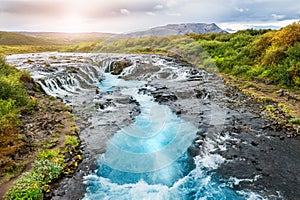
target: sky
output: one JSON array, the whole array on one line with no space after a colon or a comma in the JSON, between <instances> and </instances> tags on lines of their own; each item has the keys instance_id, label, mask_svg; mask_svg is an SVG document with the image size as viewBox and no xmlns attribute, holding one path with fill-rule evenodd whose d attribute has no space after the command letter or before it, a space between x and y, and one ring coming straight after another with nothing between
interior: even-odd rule
<instances>
[{"instance_id":1,"label":"sky","mask_svg":"<svg viewBox=\"0 0 300 200\"><path fill-rule=\"evenodd\" d=\"M121 33L142 30L153 27L174 23L216 23L220 28L236 30L248 28L264 28L268 27L279 28L300 20L300 5L299 0L0 0L0 30L5 31L48 31L71 32L100 32Z\"/></svg>"}]
</instances>

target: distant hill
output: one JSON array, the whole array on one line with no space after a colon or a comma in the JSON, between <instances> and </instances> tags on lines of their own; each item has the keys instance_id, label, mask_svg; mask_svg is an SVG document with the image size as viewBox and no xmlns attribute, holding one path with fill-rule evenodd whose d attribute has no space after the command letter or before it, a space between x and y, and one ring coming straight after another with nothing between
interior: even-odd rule
<instances>
[{"instance_id":1,"label":"distant hill","mask_svg":"<svg viewBox=\"0 0 300 200\"><path fill-rule=\"evenodd\" d=\"M73 44L87 42L94 42L101 41L102 39L110 37L115 35L116 34L108 33L93 32L81 33L73 33L53 32L19 32L22 34L38 38L47 40L57 44Z\"/></svg>"},{"instance_id":2,"label":"distant hill","mask_svg":"<svg viewBox=\"0 0 300 200\"><path fill-rule=\"evenodd\" d=\"M106 39L111 37L124 38L134 38L150 36L164 36L179 35L183 35L191 33L228 33L223 30L213 23L212 24L200 23L187 23L185 24L168 24L170 25L156 27L143 31L134 32L126 34L101 33L97 32L77 33L48 32L8 32L0 31L0 45L30 45L34 46L55 45L63 45L83 43L90 42L98 42Z\"/></svg>"},{"instance_id":3,"label":"distant hill","mask_svg":"<svg viewBox=\"0 0 300 200\"><path fill-rule=\"evenodd\" d=\"M8 32L0 31L0 45L12 45L10 46L17 45L30 45L37 46L50 45L53 43L49 41L41 38L38 38L22 34L18 33Z\"/></svg>"},{"instance_id":4,"label":"distant hill","mask_svg":"<svg viewBox=\"0 0 300 200\"><path fill-rule=\"evenodd\" d=\"M204 23L187 23L185 24L169 24L165 26L161 26L152 28L148 30L143 31L139 31L126 34L122 35L125 37L136 37L155 36L160 36L179 35L183 35L191 33L227 33L227 32L218 27L215 23L208 24Z\"/></svg>"}]
</instances>

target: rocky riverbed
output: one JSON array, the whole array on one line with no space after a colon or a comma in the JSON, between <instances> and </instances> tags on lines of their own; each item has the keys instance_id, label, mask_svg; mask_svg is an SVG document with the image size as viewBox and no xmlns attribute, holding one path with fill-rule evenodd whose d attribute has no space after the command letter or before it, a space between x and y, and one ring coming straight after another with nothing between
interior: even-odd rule
<instances>
[{"instance_id":1,"label":"rocky riverbed","mask_svg":"<svg viewBox=\"0 0 300 200\"><path fill-rule=\"evenodd\" d=\"M246 199L297 199L300 195L299 185L300 163L300 141L296 138L286 138L290 131L283 127L275 127L273 121L263 118L265 105L241 93L235 88L225 85L220 78L201 69L196 69L186 63L172 58L152 55L99 54L45 53L41 54L13 55L7 58L8 62L20 68L29 70L34 78L42 87L46 93L61 99L73 108L81 133L80 137L82 141L83 161L74 175L62 179L57 185L57 189L48 195L48 199L82 199L86 192L86 186L83 181L84 177L94 172L98 167L95 162L97 155L105 153L107 142L117 131L133 123L141 108L138 101L130 95L122 93L122 88L116 84L110 91L102 90L100 84L105 81L104 72L111 72L120 76L120 81L127 80L137 80L145 82L139 89L139 93L152 96L159 104L168 106L177 116L197 127L197 133L187 152L195 158L196 165L199 161L218 181L237 191Z\"/></svg>"}]
</instances>

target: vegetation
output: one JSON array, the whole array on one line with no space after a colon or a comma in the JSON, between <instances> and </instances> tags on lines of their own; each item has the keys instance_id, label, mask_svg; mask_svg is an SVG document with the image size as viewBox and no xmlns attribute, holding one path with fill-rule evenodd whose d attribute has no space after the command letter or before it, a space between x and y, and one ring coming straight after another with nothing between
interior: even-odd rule
<instances>
[{"instance_id":1,"label":"vegetation","mask_svg":"<svg viewBox=\"0 0 300 200\"><path fill-rule=\"evenodd\" d=\"M63 158L61 154L55 150L50 151L44 151L37 156L37 160L34 162L33 169L29 172L23 173L16 182L10 189L6 195L5 199L9 200L16 199L43 199L43 192L49 191L50 187L48 184L59 177L63 169Z\"/></svg>"},{"instance_id":2,"label":"vegetation","mask_svg":"<svg viewBox=\"0 0 300 200\"><path fill-rule=\"evenodd\" d=\"M21 34L45 40L54 44L65 45L75 44L87 42L96 42L101 41L106 38L108 38L114 36L114 34L104 33L90 32L92 33L72 33L52 32L23 32L25 33L21 33Z\"/></svg>"},{"instance_id":3,"label":"vegetation","mask_svg":"<svg viewBox=\"0 0 300 200\"><path fill-rule=\"evenodd\" d=\"M225 73L253 80L260 81L270 84L271 83L290 88L299 88L300 84L300 36L300 23L294 23L277 31L267 30L246 30L231 34L226 35L222 34L196 35L191 35L194 39L198 41L203 48L207 50L217 66L219 71Z\"/></svg>"},{"instance_id":4,"label":"vegetation","mask_svg":"<svg viewBox=\"0 0 300 200\"><path fill-rule=\"evenodd\" d=\"M69 174L74 173L79 163L82 159L81 152L78 148L80 142L77 135L78 131L75 128L69 132L63 145L58 148L50 149L45 149L37 155L32 168L29 172L26 172L21 175L7 193L4 199L6 200L23 199L28 199L39 200L43 199L45 193L50 192L51 188L51 183L56 180L64 174ZM66 156L69 157L72 155L74 156L71 161L67 161Z\"/></svg>"},{"instance_id":5,"label":"vegetation","mask_svg":"<svg viewBox=\"0 0 300 200\"><path fill-rule=\"evenodd\" d=\"M34 109L35 104L34 100L30 99L25 89L23 80L31 79L28 73L19 71L13 67L6 64L4 58L0 57L0 125L0 147L1 151L0 158L1 163L0 166L1 168L0 172L0 176L3 172L11 172L17 168L14 157L15 157L17 152L23 147L24 143L23 141L24 137L19 130L19 126L21 122L19 118L20 112L27 111L30 109Z\"/></svg>"},{"instance_id":6,"label":"vegetation","mask_svg":"<svg viewBox=\"0 0 300 200\"><path fill-rule=\"evenodd\" d=\"M13 54L30 53L44 52L49 51L58 51L63 47L59 46L35 46L29 45L19 46L21 45L16 46L0 45L0 57L1 55L3 56Z\"/></svg>"},{"instance_id":7,"label":"vegetation","mask_svg":"<svg viewBox=\"0 0 300 200\"><path fill-rule=\"evenodd\" d=\"M79 147L80 142L78 136L78 130L75 125L73 117L68 111L69 108L59 102L48 98L44 98L43 102L39 105L41 98L39 94L39 89L27 72L17 70L16 68L5 63L5 59L1 56L0 61L0 153L0 184L7 182L13 177L18 176L23 171L37 151L42 152L37 155L31 170L21 175L7 193L4 199L42 199L45 192L49 192L51 187L50 184L63 174L67 174L74 173L81 159ZM43 142L35 144L41 140L34 141L35 135L31 135L29 141L27 137L23 132L22 123L24 116L28 116L34 113L38 113L35 118L45 114L52 115L49 109L51 109L61 117L62 124L55 130L60 131L52 134L52 136L41 136L42 141L46 139L51 142L47 145ZM50 120L57 120L58 116L53 116ZM32 120L40 121L40 117ZM32 96L28 96L28 90ZM25 158L20 158L25 154Z\"/></svg>"},{"instance_id":8,"label":"vegetation","mask_svg":"<svg viewBox=\"0 0 300 200\"><path fill-rule=\"evenodd\" d=\"M67 174L74 173L74 170L78 167L78 162L82 160L82 157L75 151L79 144L79 139L74 135L76 130L72 130L66 137L67 138L64 143L62 147L49 150L44 150L39 154L37 155L31 171L22 174L8 192L5 197L6 200L19 199L43 199L44 193L46 192L50 192L51 187L50 184L54 181L58 179L62 174L62 173ZM71 163L65 162L65 155L68 155L68 153L76 155Z\"/></svg>"},{"instance_id":9,"label":"vegetation","mask_svg":"<svg viewBox=\"0 0 300 200\"><path fill-rule=\"evenodd\" d=\"M49 41L41 38L38 38L21 34L17 33L7 32L0 31L0 45L28 45L41 46L50 45L54 44Z\"/></svg>"}]
</instances>

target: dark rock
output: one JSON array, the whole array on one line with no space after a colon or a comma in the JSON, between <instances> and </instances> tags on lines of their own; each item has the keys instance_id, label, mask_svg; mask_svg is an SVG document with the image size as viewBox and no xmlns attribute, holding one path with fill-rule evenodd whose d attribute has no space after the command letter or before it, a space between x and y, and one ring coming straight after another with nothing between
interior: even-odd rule
<instances>
[{"instance_id":1,"label":"dark rock","mask_svg":"<svg viewBox=\"0 0 300 200\"><path fill-rule=\"evenodd\" d=\"M159 93L155 93L157 94L154 94L155 101L162 103L163 102L176 101L178 99L176 95L171 93L172 94Z\"/></svg>"},{"instance_id":2,"label":"dark rock","mask_svg":"<svg viewBox=\"0 0 300 200\"><path fill-rule=\"evenodd\" d=\"M129 60L123 59L125 60L116 61L111 63L111 65L104 71L109 72L111 72L111 74L116 75L118 75L122 73L123 69L124 69L132 65L131 61Z\"/></svg>"},{"instance_id":3,"label":"dark rock","mask_svg":"<svg viewBox=\"0 0 300 200\"><path fill-rule=\"evenodd\" d=\"M252 140L251 145L256 146L258 146L259 143L257 141L253 141Z\"/></svg>"},{"instance_id":4,"label":"dark rock","mask_svg":"<svg viewBox=\"0 0 300 200\"><path fill-rule=\"evenodd\" d=\"M200 151L200 149L196 147L189 147L188 150L189 154L194 157L198 155L199 155Z\"/></svg>"}]
</instances>

